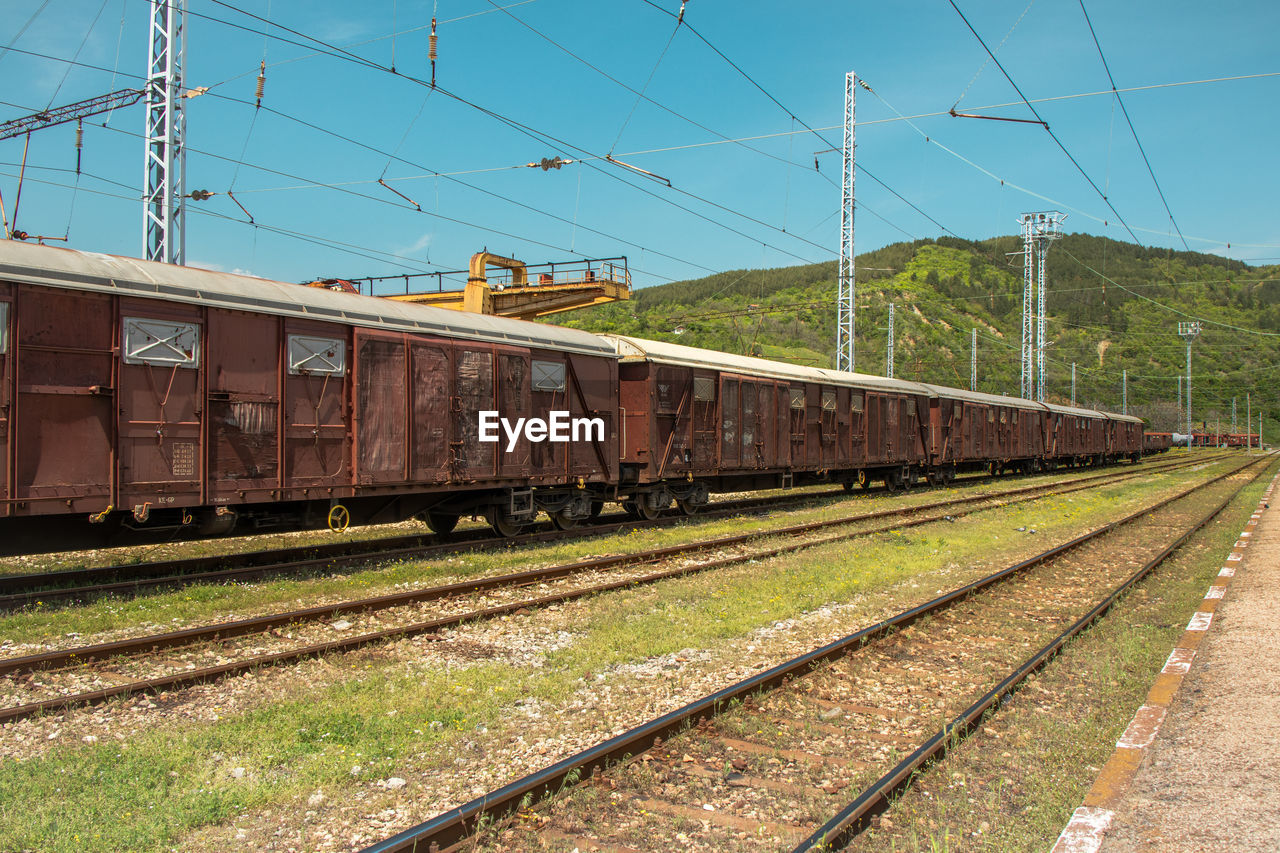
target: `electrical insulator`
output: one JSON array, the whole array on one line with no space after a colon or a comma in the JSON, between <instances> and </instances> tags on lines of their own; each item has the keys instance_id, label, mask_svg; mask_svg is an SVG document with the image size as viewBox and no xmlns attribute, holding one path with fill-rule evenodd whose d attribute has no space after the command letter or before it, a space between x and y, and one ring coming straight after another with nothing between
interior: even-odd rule
<instances>
[{"instance_id":1,"label":"electrical insulator","mask_svg":"<svg viewBox=\"0 0 1280 853\"><path fill-rule=\"evenodd\" d=\"M438 37L436 31L437 22L434 16L431 22L431 32L429 38L429 51L428 53L432 71L432 77L431 82L433 87L435 86L436 76L436 62L438 55Z\"/></svg>"},{"instance_id":2,"label":"electrical insulator","mask_svg":"<svg viewBox=\"0 0 1280 853\"><path fill-rule=\"evenodd\" d=\"M188 195L192 200L205 201L212 197L213 193L207 190L194 190Z\"/></svg>"},{"instance_id":3,"label":"electrical insulator","mask_svg":"<svg viewBox=\"0 0 1280 853\"><path fill-rule=\"evenodd\" d=\"M78 176L81 172L81 158L83 146L83 129L82 120L78 120L75 139L76 159L76 173Z\"/></svg>"},{"instance_id":4,"label":"electrical insulator","mask_svg":"<svg viewBox=\"0 0 1280 853\"><path fill-rule=\"evenodd\" d=\"M264 95L265 79L265 59L260 64L260 72L257 77L256 92L256 107L260 107L261 101Z\"/></svg>"}]
</instances>

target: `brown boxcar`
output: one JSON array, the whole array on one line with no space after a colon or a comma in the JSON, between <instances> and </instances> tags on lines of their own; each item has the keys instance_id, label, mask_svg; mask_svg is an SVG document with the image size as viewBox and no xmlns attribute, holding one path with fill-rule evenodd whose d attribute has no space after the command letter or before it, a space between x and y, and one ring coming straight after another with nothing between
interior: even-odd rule
<instances>
[{"instance_id":1,"label":"brown boxcar","mask_svg":"<svg viewBox=\"0 0 1280 853\"><path fill-rule=\"evenodd\" d=\"M1143 437L1143 450L1144 454L1148 454L1161 453L1169 450L1172 445L1172 434L1165 432L1144 432Z\"/></svg>"},{"instance_id":2,"label":"brown boxcar","mask_svg":"<svg viewBox=\"0 0 1280 853\"><path fill-rule=\"evenodd\" d=\"M305 523L396 520L418 514L440 528L451 527L461 513L480 513L508 532L544 509L565 525L587 517L610 494L617 477L616 356L608 344L585 332L181 267L4 241L0 246L0 478L0 515L9 518L4 550L70 546L78 532L87 542L120 528L224 532L238 519L260 525L288 519ZM479 412L511 418L600 421L577 441L553 442L534 432L481 442ZM39 520L78 516L56 539Z\"/></svg>"},{"instance_id":3,"label":"brown boxcar","mask_svg":"<svg viewBox=\"0 0 1280 853\"><path fill-rule=\"evenodd\" d=\"M870 478L885 479L893 488L909 481L928 464L928 390L920 384L792 365L630 337L607 335L620 357L621 479L618 491L627 506L645 516L654 514L675 499L687 512L706 501L709 492L786 486L817 482L865 482Z\"/></svg>"},{"instance_id":4,"label":"brown boxcar","mask_svg":"<svg viewBox=\"0 0 1280 853\"><path fill-rule=\"evenodd\" d=\"M987 468L994 470L1030 470L1039 466L1045 454L1046 407L1038 403L1011 397L930 386L935 395L932 405L931 419L936 437L931 463L935 468L934 479L949 480L959 471Z\"/></svg>"},{"instance_id":5,"label":"brown boxcar","mask_svg":"<svg viewBox=\"0 0 1280 853\"><path fill-rule=\"evenodd\" d=\"M1143 421L1135 416L1110 413L1106 413L1107 431L1107 461L1115 461L1126 458L1136 462L1143 452Z\"/></svg>"}]
</instances>

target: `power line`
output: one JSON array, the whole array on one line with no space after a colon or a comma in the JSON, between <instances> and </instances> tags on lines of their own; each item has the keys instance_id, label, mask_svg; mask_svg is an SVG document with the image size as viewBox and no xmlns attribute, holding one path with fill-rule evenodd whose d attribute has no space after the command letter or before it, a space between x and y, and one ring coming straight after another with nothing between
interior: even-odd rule
<instances>
[{"instance_id":1,"label":"power line","mask_svg":"<svg viewBox=\"0 0 1280 853\"><path fill-rule=\"evenodd\" d=\"M1124 102L1115 86L1115 82L1095 31L1084 4L1083 0L1079 0L1081 9L1096 47L1116 99L1127 122L1141 155L1171 222L1185 249L1190 250L1170 209L1167 201L1152 168Z\"/></svg>"},{"instance_id":2,"label":"power line","mask_svg":"<svg viewBox=\"0 0 1280 853\"><path fill-rule=\"evenodd\" d=\"M1107 197L1056 135L1027 98L1007 71L953 0L947 0L950 4L1022 100L1058 146L1116 217L1137 244L1141 246L1142 242L1115 208Z\"/></svg>"},{"instance_id":3,"label":"power line","mask_svg":"<svg viewBox=\"0 0 1280 853\"><path fill-rule=\"evenodd\" d=\"M1280 337L1280 333L1266 332L1237 326L1212 320L1185 312L1167 305L1129 288L1110 278L1081 261L1064 248L1059 251L1093 274L1124 291L1173 314L1207 324L1229 329L1234 331L1266 337Z\"/></svg>"},{"instance_id":4,"label":"power line","mask_svg":"<svg viewBox=\"0 0 1280 853\"><path fill-rule=\"evenodd\" d=\"M841 150L841 146L837 146L799 117L697 30L694 25L686 21L684 25L687 29L781 110L820 140L831 150ZM901 200L944 232L956 236L953 232L900 194L885 182L861 165L859 171ZM671 17L676 17L674 13L659 6L651 0L643 0L646 4Z\"/></svg>"},{"instance_id":5,"label":"power line","mask_svg":"<svg viewBox=\"0 0 1280 853\"><path fill-rule=\"evenodd\" d=\"M480 112L545 144L550 143L561 146L565 152L570 150L588 155L595 160L604 160L616 165L627 165L607 156L602 156L480 105L450 91L414 76L394 71L371 60L366 59L322 40L269 20L220 0L210 0L216 4L320 45L330 51L333 56L351 61L370 69L388 73L398 78L439 92L444 96ZM809 259L760 240L627 181L614 172L591 167L598 171L664 202L735 234L806 263L812 263ZM818 245L739 211L676 187L670 187L673 191L797 240L807 243L826 252L832 251L827 247ZM273 38L281 38L273 34L269 35Z\"/></svg>"}]
</instances>

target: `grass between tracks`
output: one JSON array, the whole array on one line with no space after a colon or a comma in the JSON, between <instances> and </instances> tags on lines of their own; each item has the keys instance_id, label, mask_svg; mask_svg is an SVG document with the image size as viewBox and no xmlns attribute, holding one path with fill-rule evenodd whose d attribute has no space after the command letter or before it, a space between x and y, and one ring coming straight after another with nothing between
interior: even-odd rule
<instances>
[{"instance_id":1,"label":"grass between tracks","mask_svg":"<svg viewBox=\"0 0 1280 853\"><path fill-rule=\"evenodd\" d=\"M642 529L627 534L437 557L427 561L404 561L329 575L281 579L243 584L202 584L132 599L107 598L82 606L61 608L36 606L17 613L0 614L0 640L16 644L48 642L50 638L78 635L74 644L90 642L93 635L107 635L114 640L116 631L131 636L328 603L334 603L425 586L558 564L602 555L633 552L746 532L847 516L894 506L911 506L937 501L941 496L958 497L1054 482L1068 478L1051 476L983 482L963 489L923 490L890 498L838 498L766 515L755 514L719 519L694 519L671 526ZM0 646L0 655L16 654ZM1102 473L1087 469L1082 476ZM191 547L208 547L195 542Z\"/></svg>"},{"instance_id":2,"label":"grass between tracks","mask_svg":"<svg viewBox=\"0 0 1280 853\"><path fill-rule=\"evenodd\" d=\"M742 660L743 642L754 631L833 603L855 602L867 622L1117 516L1156 494L1175 490L1195 475L1181 472L1143 484L1135 482L975 515L958 523L925 527L622 592L522 617L529 624L550 624L573 635L572 644L541 655L536 668L489 661L462 668L444 666L413 644L394 654L361 653L327 660L317 683L209 725L158 715L154 728L121 741L81 744L71 715L58 735L61 746L30 760L0 762L0 849L91 850L229 849L268 841L271 826L309 834L304 802L319 787L346 804L345 820L360 819L366 794L377 800L375 782L393 775L412 780L415 788L462 775L448 795L465 800L486 773L472 771L484 753L501 752L531 724L513 711L516 700L532 697L543 703L551 732L570 724L556 710L584 698L589 705L601 673L685 649L709 649L726 660ZM417 802L413 817L423 819L450 804L445 800ZM646 531L628 537L618 548L668 531ZM249 841L233 841L237 824L251 827ZM575 723L608 733L609 720ZM507 556L527 566L531 559L523 550ZM549 763L530 753L526 769ZM2 729L4 739L19 734L20 724ZM498 767L497 781L513 771ZM742 521L720 523L741 530Z\"/></svg>"},{"instance_id":3,"label":"grass between tracks","mask_svg":"<svg viewBox=\"0 0 1280 853\"><path fill-rule=\"evenodd\" d=\"M400 523L352 527L340 534L324 529L241 535L200 540L164 542L67 552L0 557L0 576L116 565L130 565L145 562L202 557L232 556L247 552L312 546L331 545L336 541L358 542L390 536L430 535L425 523L410 519ZM711 507L725 501L748 498L794 497L811 493L829 492L832 488L831 483L785 490L779 489L746 493L720 494L713 496ZM489 529L484 522L463 517L459 523L458 532Z\"/></svg>"},{"instance_id":4,"label":"grass between tracks","mask_svg":"<svg viewBox=\"0 0 1280 853\"><path fill-rule=\"evenodd\" d=\"M848 849L855 851L902 851L908 853L973 850L1042 851L1049 849L1115 749L1115 743L1133 717L1239 535L1276 468L1273 463L1265 474L1241 492L1207 529L1198 534L1116 605L1110 614L1068 645L1063 653L1021 687L1012 700L940 764L920 775L896 803L888 822L876 825Z\"/></svg>"}]
</instances>

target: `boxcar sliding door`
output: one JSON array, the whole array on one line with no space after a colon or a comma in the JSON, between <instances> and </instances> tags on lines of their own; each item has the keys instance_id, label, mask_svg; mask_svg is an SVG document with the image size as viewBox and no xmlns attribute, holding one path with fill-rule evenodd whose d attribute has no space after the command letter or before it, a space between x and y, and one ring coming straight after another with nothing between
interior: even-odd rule
<instances>
[{"instance_id":1,"label":"boxcar sliding door","mask_svg":"<svg viewBox=\"0 0 1280 853\"><path fill-rule=\"evenodd\" d=\"M10 322L17 334L9 343L16 375L16 399L12 400L11 451L14 461L12 500L28 503L23 514L68 510L67 500L74 511L100 512L113 503L113 410L115 314L111 297L45 288L20 287L12 306L18 317Z\"/></svg>"},{"instance_id":2,"label":"boxcar sliding door","mask_svg":"<svg viewBox=\"0 0 1280 853\"><path fill-rule=\"evenodd\" d=\"M202 372L205 344L202 308L178 304L126 299L120 301L121 355L118 401L119 500L121 508L138 511L149 503L155 508L202 504L203 459L202 444L203 391Z\"/></svg>"},{"instance_id":3,"label":"boxcar sliding door","mask_svg":"<svg viewBox=\"0 0 1280 853\"><path fill-rule=\"evenodd\" d=\"M406 481L408 414L407 354L404 336L358 331L355 338L355 370L354 374L357 463L356 479L359 484L397 484Z\"/></svg>"},{"instance_id":4,"label":"boxcar sliding door","mask_svg":"<svg viewBox=\"0 0 1280 853\"><path fill-rule=\"evenodd\" d=\"M290 322L286 324L284 389L285 393L285 482L294 497L338 497L346 495L351 482L350 463L350 436L347 425L347 414L350 408L347 394L349 363L347 329L341 326Z\"/></svg>"},{"instance_id":5,"label":"boxcar sliding door","mask_svg":"<svg viewBox=\"0 0 1280 853\"><path fill-rule=\"evenodd\" d=\"M278 317L213 309L208 312L207 331L208 462L207 485L209 502L220 504L269 500L279 487L280 345L280 321Z\"/></svg>"},{"instance_id":6,"label":"boxcar sliding door","mask_svg":"<svg viewBox=\"0 0 1280 853\"><path fill-rule=\"evenodd\" d=\"M410 448L412 479L417 482L434 483L445 481L449 476L449 418L445 415L449 410L449 390L451 371L448 352L443 342L410 338L411 363L412 425Z\"/></svg>"}]
</instances>

